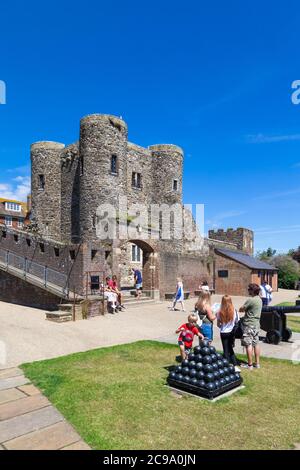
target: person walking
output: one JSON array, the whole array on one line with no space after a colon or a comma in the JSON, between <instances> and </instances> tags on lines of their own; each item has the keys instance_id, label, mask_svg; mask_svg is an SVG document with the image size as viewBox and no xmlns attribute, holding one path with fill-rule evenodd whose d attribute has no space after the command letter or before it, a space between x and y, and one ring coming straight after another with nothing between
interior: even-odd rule
<instances>
[{"instance_id":1,"label":"person walking","mask_svg":"<svg viewBox=\"0 0 300 470\"><path fill-rule=\"evenodd\" d=\"M176 292L175 295L171 309L173 311L175 311L175 307L177 302L180 302L181 306L182 312L185 312L184 301L184 296L183 283L181 278L177 278Z\"/></svg>"},{"instance_id":2,"label":"person walking","mask_svg":"<svg viewBox=\"0 0 300 470\"><path fill-rule=\"evenodd\" d=\"M134 280L136 292L136 298L139 299L140 299L142 292L142 285L143 279L142 281L142 276L141 272L137 269L132 268L132 269L134 276Z\"/></svg>"},{"instance_id":3,"label":"person walking","mask_svg":"<svg viewBox=\"0 0 300 470\"><path fill-rule=\"evenodd\" d=\"M268 306L272 300L272 294L273 290L271 286L265 281L264 280L260 287L260 296L262 300L263 306Z\"/></svg>"},{"instance_id":4,"label":"person walking","mask_svg":"<svg viewBox=\"0 0 300 470\"><path fill-rule=\"evenodd\" d=\"M249 284L248 290L250 297L240 309L239 312L246 312L242 320L243 332L243 336L240 343L246 348L248 364L242 367L244 367L250 370L254 368L260 368L260 351L259 340L260 320L262 309L262 300L260 296L260 286L256 284ZM253 352L255 356L255 362L253 365Z\"/></svg>"},{"instance_id":5,"label":"person walking","mask_svg":"<svg viewBox=\"0 0 300 470\"><path fill-rule=\"evenodd\" d=\"M199 290L201 291L210 293L210 289L207 281L203 281L201 285L199 286Z\"/></svg>"},{"instance_id":6,"label":"person walking","mask_svg":"<svg viewBox=\"0 0 300 470\"><path fill-rule=\"evenodd\" d=\"M217 325L220 330L220 335L222 343L223 349L223 355L229 362L235 366L236 373L241 371L237 366L238 362L234 352L235 338L235 328L239 320L239 315L237 311L234 307L231 297L229 295L225 295L222 299L220 310L216 313L217 319Z\"/></svg>"},{"instance_id":7,"label":"person walking","mask_svg":"<svg viewBox=\"0 0 300 470\"><path fill-rule=\"evenodd\" d=\"M198 315L198 323L201 334L208 340L212 343L213 337L213 323L217 316L213 313L211 305L211 297L210 292L202 291L195 306L195 310Z\"/></svg>"}]
</instances>

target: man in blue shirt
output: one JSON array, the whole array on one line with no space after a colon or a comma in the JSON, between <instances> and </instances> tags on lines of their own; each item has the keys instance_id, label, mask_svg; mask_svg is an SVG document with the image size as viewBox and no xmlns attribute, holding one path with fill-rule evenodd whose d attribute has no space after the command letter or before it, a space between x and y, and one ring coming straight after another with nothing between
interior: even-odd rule
<instances>
[{"instance_id":1,"label":"man in blue shirt","mask_svg":"<svg viewBox=\"0 0 300 470\"><path fill-rule=\"evenodd\" d=\"M134 276L135 285L136 293L136 297L139 299L141 297L142 291L142 276L141 272L137 269L132 268Z\"/></svg>"}]
</instances>

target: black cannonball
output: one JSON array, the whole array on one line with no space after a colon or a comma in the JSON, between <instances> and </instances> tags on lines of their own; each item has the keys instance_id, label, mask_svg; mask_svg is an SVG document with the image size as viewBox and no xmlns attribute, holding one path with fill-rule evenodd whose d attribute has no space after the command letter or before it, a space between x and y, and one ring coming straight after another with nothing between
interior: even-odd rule
<instances>
[{"instance_id":1,"label":"black cannonball","mask_svg":"<svg viewBox=\"0 0 300 470\"><path fill-rule=\"evenodd\" d=\"M181 367L188 367L189 366L189 362L186 358L185 360L183 360L181 365L183 366Z\"/></svg>"},{"instance_id":2,"label":"black cannonball","mask_svg":"<svg viewBox=\"0 0 300 470\"><path fill-rule=\"evenodd\" d=\"M217 380L214 382L215 386L216 389L220 388L220 384L219 380Z\"/></svg>"},{"instance_id":3,"label":"black cannonball","mask_svg":"<svg viewBox=\"0 0 300 470\"><path fill-rule=\"evenodd\" d=\"M207 355L203 357L203 364L212 364L212 360L210 356L208 355Z\"/></svg>"},{"instance_id":4,"label":"black cannonball","mask_svg":"<svg viewBox=\"0 0 300 470\"><path fill-rule=\"evenodd\" d=\"M217 358L216 354L212 353L214 354L211 354L211 358L213 363L217 362L218 359Z\"/></svg>"},{"instance_id":5,"label":"black cannonball","mask_svg":"<svg viewBox=\"0 0 300 470\"><path fill-rule=\"evenodd\" d=\"M223 361L222 360L218 360L217 362L218 366L218 368L223 368Z\"/></svg>"},{"instance_id":6,"label":"black cannonball","mask_svg":"<svg viewBox=\"0 0 300 470\"><path fill-rule=\"evenodd\" d=\"M175 380L176 380L176 378L177 374L174 372L170 372L169 377L170 379Z\"/></svg>"},{"instance_id":7,"label":"black cannonball","mask_svg":"<svg viewBox=\"0 0 300 470\"><path fill-rule=\"evenodd\" d=\"M206 387L205 387L208 391L212 391L215 390L215 383L213 382L208 382L207 384L206 382Z\"/></svg>"},{"instance_id":8,"label":"black cannonball","mask_svg":"<svg viewBox=\"0 0 300 470\"><path fill-rule=\"evenodd\" d=\"M220 378L219 383L220 383L220 387L222 387L226 385L226 382L224 378Z\"/></svg>"},{"instance_id":9,"label":"black cannonball","mask_svg":"<svg viewBox=\"0 0 300 470\"><path fill-rule=\"evenodd\" d=\"M214 380L214 374L210 373L206 374L204 378L205 382L213 382Z\"/></svg>"},{"instance_id":10,"label":"black cannonball","mask_svg":"<svg viewBox=\"0 0 300 470\"><path fill-rule=\"evenodd\" d=\"M205 364L203 367L203 371L207 373L211 373L213 370L213 366L210 364Z\"/></svg>"},{"instance_id":11,"label":"black cannonball","mask_svg":"<svg viewBox=\"0 0 300 470\"><path fill-rule=\"evenodd\" d=\"M217 363L213 363L212 365L213 371L219 370L218 369L218 364Z\"/></svg>"},{"instance_id":12,"label":"black cannonball","mask_svg":"<svg viewBox=\"0 0 300 470\"><path fill-rule=\"evenodd\" d=\"M198 372L194 369L190 369L189 375L191 378L195 378L197 373Z\"/></svg>"},{"instance_id":13,"label":"black cannonball","mask_svg":"<svg viewBox=\"0 0 300 470\"><path fill-rule=\"evenodd\" d=\"M196 362L196 367L195 367L197 371L203 370L203 366L202 362L198 362L197 364Z\"/></svg>"},{"instance_id":14,"label":"black cannonball","mask_svg":"<svg viewBox=\"0 0 300 470\"><path fill-rule=\"evenodd\" d=\"M195 361L191 361L190 363L189 361L189 368L191 369L195 369L196 365L196 362Z\"/></svg>"},{"instance_id":15,"label":"black cannonball","mask_svg":"<svg viewBox=\"0 0 300 470\"><path fill-rule=\"evenodd\" d=\"M182 382L184 378L185 377L181 374L177 374L176 376L176 380Z\"/></svg>"},{"instance_id":16,"label":"black cannonball","mask_svg":"<svg viewBox=\"0 0 300 470\"><path fill-rule=\"evenodd\" d=\"M237 381L240 380L241 376L240 378L240 373L239 372L235 372L235 374L234 374L236 378Z\"/></svg>"},{"instance_id":17,"label":"black cannonball","mask_svg":"<svg viewBox=\"0 0 300 470\"><path fill-rule=\"evenodd\" d=\"M190 361L194 361L195 359L195 354L194 353L190 353L188 357L189 362Z\"/></svg>"},{"instance_id":18,"label":"black cannonball","mask_svg":"<svg viewBox=\"0 0 300 470\"><path fill-rule=\"evenodd\" d=\"M201 354L197 354L196 356L195 354L195 362L197 363L202 362L202 355Z\"/></svg>"},{"instance_id":19,"label":"black cannonball","mask_svg":"<svg viewBox=\"0 0 300 470\"><path fill-rule=\"evenodd\" d=\"M214 346L209 346L210 355L211 354L215 354L216 352L216 350Z\"/></svg>"},{"instance_id":20,"label":"black cannonball","mask_svg":"<svg viewBox=\"0 0 300 470\"><path fill-rule=\"evenodd\" d=\"M191 380L191 378L187 375L186 375L183 380L185 383L189 384Z\"/></svg>"},{"instance_id":21,"label":"black cannonball","mask_svg":"<svg viewBox=\"0 0 300 470\"><path fill-rule=\"evenodd\" d=\"M200 346L201 348L208 347L209 347L210 344L209 341L205 340L201 340L200 342Z\"/></svg>"},{"instance_id":22,"label":"black cannonball","mask_svg":"<svg viewBox=\"0 0 300 470\"><path fill-rule=\"evenodd\" d=\"M216 372L215 370L213 374L216 381L217 380L220 378L220 374L218 369Z\"/></svg>"},{"instance_id":23,"label":"black cannonball","mask_svg":"<svg viewBox=\"0 0 300 470\"><path fill-rule=\"evenodd\" d=\"M230 374L229 376L230 380L230 382L234 382L236 379L235 375L234 374Z\"/></svg>"},{"instance_id":24,"label":"black cannonball","mask_svg":"<svg viewBox=\"0 0 300 470\"><path fill-rule=\"evenodd\" d=\"M175 371L177 374L182 372L182 366L177 366L175 370Z\"/></svg>"},{"instance_id":25,"label":"black cannonball","mask_svg":"<svg viewBox=\"0 0 300 470\"><path fill-rule=\"evenodd\" d=\"M228 367L229 371L231 374L235 373L235 368L231 363Z\"/></svg>"},{"instance_id":26,"label":"black cannonball","mask_svg":"<svg viewBox=\"0 0 300 470\"><path fill-rule=\"evenodd\" d=\"M201 370L202 371L198 371L196 377L200 380L204 379L205 375L205 373Z\"/></svg>"},{"instance_id":27,"label":"black cannonball","mask_svg":"<svg viewBox=\"0 0 300 470\"><path fill-rule=\"evenodd\" d=\"M224 369L219 369L219 374L220 378L223 378L225 375Z\"/></svg>"},{"instance_id":28,"label":"black cannonball","mask_svg":"<svg viewBox=\"0 0 300 470\"><path fill-rule=\"evenodd\" d=\"M188 374L189 376L190 369L188 367L184 367L182 371L183 375L187 376Z\"/></svg>"},{"instance_id":29,"label":"black cannonball","mask_svg":"<svg viewBox=\"0 0 300 470\"><path fill-rule=\"evenodd\" d=\"M220 353L216 353L216 354L218 360L222 360L223 358L223 357Z\"/></svg>"},{"instance_id":30,"label":"black cannonball","mask_svg":"<svg viewBox=\"0 0 300 470\"><path fill-rule=\"evenodd\" d=\"M202 379L203 380L198 380L197 385L199 386L197 387L204 388L205 388L206 384L206 382Z\"/></svg>"},{"instance_id":31,"label":"black cannonball","mask_svg":"<svg viewBox=\"0 0 300 470\"><path fill-rule=\"evenodd\" d=\"M224 367L223 369L224 373L224 376L228 376L226 375L230 374L228 367Z\"/></svg>"},{"instance_id":32,"label":"black cannonball","mask_svg":"<svg viewBox=\"0 0 300 470\"><path fill-rule=\"evenodd\" d=\"M196 346L194 349L194 354L196 355L200 354L201 348L200 346Z\"/></svg>"},{"instance_id":33,"label":"black cannonball","mask_svg":"<svg viewBox=\"0 0 300 470\"><path fill-rule=\"evenodd\" d=\"M198 381L197 378L193 377L195 378L192 378L190 383L192 384L190 385L197 386Z\"/></svg>"},{"instance_id":34,"label":"black cannonball","mask_svg":"<svg viewBox=\"0 0 300 470\"><path fill-rule=\"evenodd\" d=\"M224 377L225 383L228 384L230 383L230 378L228 375Z\"/></svg>"},{"instance_id":35,"label":"black cannonball","mask_svg":"<svg viewBox=\"0 0 300 470\"><path fill-rule=\"evenodd\" d=\"M223 367L228 367L229 365L229 363L227 359L223 359Z\"/></svg>"},{"instance_id":36,"label":"black cannonball","mask_svg":"<svg viewBox=\"0 0 300 470\"><path fill-rule=\"evenodd\" d=\"M201 350L201 355L203 356L210 355L210 352L208 347L202 347Z\"/></svg>"}]
</instances>

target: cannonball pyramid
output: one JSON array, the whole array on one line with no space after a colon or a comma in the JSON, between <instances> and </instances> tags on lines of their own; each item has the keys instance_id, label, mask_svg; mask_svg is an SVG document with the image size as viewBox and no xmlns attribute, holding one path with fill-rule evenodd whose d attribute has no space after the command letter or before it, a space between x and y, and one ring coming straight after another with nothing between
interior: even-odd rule
<instances>
[{"instance_id":1,"label":"cannonball pyramid","mask_svg":"<svg viewBox=\"0 0 300 470\"><path fill-rule=\"evenodd\" d=\"M181 365L176 367L175 371L170 372L167 381L170 386L205 398L212 399L225 393L241 385L243 381L239 372L235 372L235 367L226 360L221 354L217 353L215 348L210 345L208 341L202 340L199 346L195 347L193 351L189 354L188 359L184 360Z\"/></svg>"}]
</instances>

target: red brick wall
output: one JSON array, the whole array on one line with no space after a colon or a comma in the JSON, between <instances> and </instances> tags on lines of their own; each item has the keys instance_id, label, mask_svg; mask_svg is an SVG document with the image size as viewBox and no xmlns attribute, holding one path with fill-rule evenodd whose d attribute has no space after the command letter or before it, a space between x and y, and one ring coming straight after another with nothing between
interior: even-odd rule
<instances>
[{"instance_id":1,"label":"red brick wall","mask_svg":"<svg viewBox=\"0 0 300 470\"><path fill-rule=\"evenodd\" d=\"M243 296L248 296L248 286L252 281L252 271L248 268L234 261L224 257L220 255L216 255L216 293L224 295L226 294L230 295ZM217 275L219 270L228 270L228 278L221 278Z\"/></svg>"},{"instance_id":2,"label":"red brick wall","mask_svg":"<svg viewBox=\"0 0 300 470\"><path fill-rule=\"evenodd\" d=\"M58 306L60 302L60 298L40 288L34 286L26 282L21 279L1 270L0 271L0 301L21 305L48 310L57 310Z\"/></svg>"}]
</instances>

